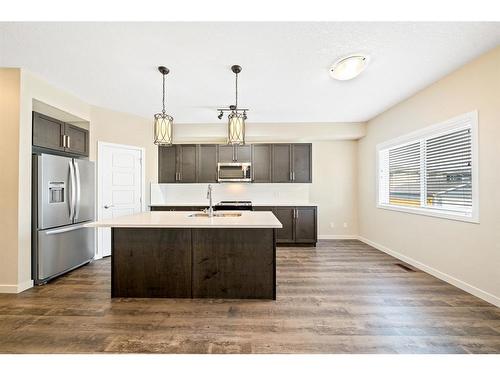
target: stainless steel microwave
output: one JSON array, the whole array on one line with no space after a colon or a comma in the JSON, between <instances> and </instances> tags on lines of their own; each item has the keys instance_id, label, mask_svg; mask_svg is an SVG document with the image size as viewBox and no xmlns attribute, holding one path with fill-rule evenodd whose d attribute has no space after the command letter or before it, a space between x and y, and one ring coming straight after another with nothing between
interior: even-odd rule
<instances>
[{"instance_id":1,"label":"stainless steel microwave","mask_svg":"<svg viewBox=\"0 0 500 375\"><path fill-rule=\"evenodd\" d=\"M251 163L218 163L218 182L252 182Z\"/></svg>"}]
</instances>

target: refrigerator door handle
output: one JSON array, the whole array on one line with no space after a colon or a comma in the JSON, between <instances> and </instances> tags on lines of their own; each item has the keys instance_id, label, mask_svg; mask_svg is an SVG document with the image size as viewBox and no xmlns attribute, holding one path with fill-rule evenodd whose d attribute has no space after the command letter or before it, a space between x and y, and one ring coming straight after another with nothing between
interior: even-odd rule
<instances>
[{"instance_id":1,"label":"refrigerator door handle","mask_svg":"<svg viewBox=\"0 0 500 375\"><path fill-rule=\"evenodd\" d=\"M85 224L78 224L80 225L75 225L58 229L49 230L45 231L46 236L47 235L51 235L63 233L81 229L84 228L85 228Z\"/></svg>"},{"instance_id":2,"label":"refrigerator door handle","mask_svg":"<svg viewBox=\"0 0 500 375\"><path fill-rule=\"evenodd\" d=\"M79 166L77 162L74 163L74 164L76 179L76 195L75 208L74 221L78 220L80 211L81 195L81 186L80 171Z\"/></svg>"},{"instance_id":3,"label":"refrigerator door handle","mask_svg":"<svg viewBox=\"0 0 500 375\"><path fill-rule=\"evenodd\" d=\"M69 204L70 210L70 221L73 221L75 215L76 193L77 186L76 185L75 172L75 168L73 164L73 160L70 160L69 164L70 170L70 200Z\"/></svg>"}]
</instances>

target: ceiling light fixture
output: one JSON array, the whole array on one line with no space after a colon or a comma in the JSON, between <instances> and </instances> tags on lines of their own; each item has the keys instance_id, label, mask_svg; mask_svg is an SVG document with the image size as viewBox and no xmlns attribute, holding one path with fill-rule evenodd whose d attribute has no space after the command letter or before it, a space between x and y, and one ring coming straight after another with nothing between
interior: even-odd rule
<instances>
[{"instance_id":1,"label":"ceiling light fixture","mask_svg":"<svg viewBox=\"0 0 500 375\"><path fill-rule=\"evenodd\" d=\"M330 68L330 74L332 78L343 81L352 79L358 76L362 72L366 69L370 60L370 56L363 54L354 54L347 56L343 57L336 61Z\"/></svg>"},{"instance_id":2,"label":"ceiling light fixture","mask_svg":"<svg viewBox=\"0 0 500 375\"><path fill-rule=\"evenodd\" d=\"M246 108L238 108L238 75L242 70L241 66L237 65L233 65L231 68L232 72L235 73L235 104L228 107L230 108L220 108L216 110L219 112L218 118L222 119L224 112L230 112L228 116L228 134L227 143L234 145L243 145L245 142L245 122L247 118L246 112L250 110Z\"/></svg>"},{"instance_id":3,"label":"ceiling light fixture","mask_svg":"<svg viewBox=\"0 0 500 375\"><path fill-rule=\"evenodd\" d=\"M163 66L159 66L158 69L163 77L163 91L162 108L162 112L154 115L154 144L160 146L171 146L172 144L173 117L167 114L165 110L165 76L169 73L169 69Z\"/></svg>"}]
</instances>

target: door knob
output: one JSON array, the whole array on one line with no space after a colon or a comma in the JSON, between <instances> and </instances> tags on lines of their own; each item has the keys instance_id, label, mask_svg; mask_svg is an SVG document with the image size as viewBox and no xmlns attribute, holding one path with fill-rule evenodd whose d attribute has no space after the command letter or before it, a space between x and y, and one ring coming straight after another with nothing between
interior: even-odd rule
<instances>
[{"instance_id":1,"label":"door knob","mask_svg":"<svg viewBox=\"0 0 500 375\"><path fill-rule=\"evenodd\" d=\"M115 205L104 205L104 208L107 209L108 209L114 206Z\"/></svg>"}]
</instances>

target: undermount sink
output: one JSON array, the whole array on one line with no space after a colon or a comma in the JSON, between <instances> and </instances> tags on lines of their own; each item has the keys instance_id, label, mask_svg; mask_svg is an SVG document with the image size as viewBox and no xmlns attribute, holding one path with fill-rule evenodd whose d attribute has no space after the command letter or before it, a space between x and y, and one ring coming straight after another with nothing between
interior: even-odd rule
<instances>
[{"instance_id":1,"label":"undermount sink","mask_svg":"<svg viewBox=\"0 0 500 375\"><path fill-rule=\"evenodd\" d=\"M240 213L214 213L212 217L239 217L243 215ZM187 216L189 217L211 217L207 214L209 213L202 212L198 212L200 213L194 213Z\"/></svg>"}]
</instances>

